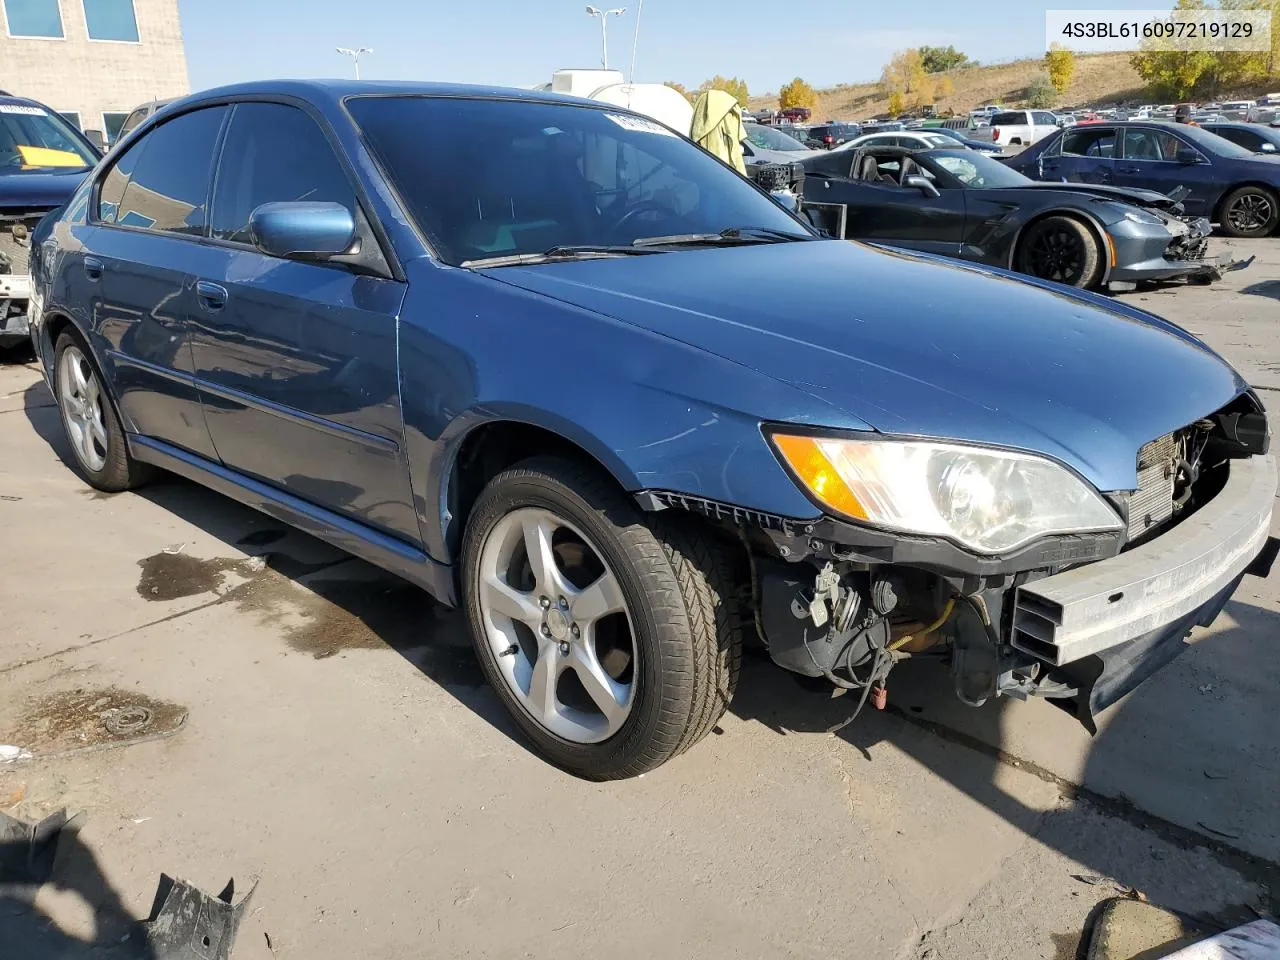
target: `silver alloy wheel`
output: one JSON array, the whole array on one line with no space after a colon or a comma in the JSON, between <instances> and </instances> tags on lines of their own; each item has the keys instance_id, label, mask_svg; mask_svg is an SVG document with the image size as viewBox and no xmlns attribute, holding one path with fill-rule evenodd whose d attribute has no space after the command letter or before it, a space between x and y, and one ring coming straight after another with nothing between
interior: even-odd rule
<instances>
[{"instance_id":1,"label":"silver alloy wheel","mask_svg":"<svg viewBox=\"0 0 1280 960\"><path fill-rule=\"evenodd\" d=\"M60 406L67 433L77 457L85 468L96 474L105 467L108 443L103 417L102 405L104 401L102 390L92 366L77 346L69 346L62 352L57 377Z\"/></svg>"},{"instance_id":2,"label":"silver alloy wheel","mask_svg":"<svg viewBox=\"0 0 1280 960\"><path fill-rule=\"evenodd\" d=\"M546 509L522 507L504 516L490 531L482 547L477 591L485 636L504 681L524 710L551 733L565 740L582 744L599 743L618 733L629 715L635 700L638 657L633 628L619 582L599 551L580 530Z\"/></svg>"}]
</instances>

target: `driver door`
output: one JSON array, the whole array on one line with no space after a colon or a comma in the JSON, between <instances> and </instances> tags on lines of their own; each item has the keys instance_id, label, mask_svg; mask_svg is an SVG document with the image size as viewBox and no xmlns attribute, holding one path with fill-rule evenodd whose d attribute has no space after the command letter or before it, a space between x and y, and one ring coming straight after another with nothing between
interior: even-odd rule
<instances>
[{"instance_id":1,"label":"driver door","mask_svg":"<svg viewBox=\"0 0 1280 960\"><path fill-rule=\"evenodd\" d=\"M951 256L958 255L962 241L965 212L964 191L941 189L936 197L918 188L901 186L903 155L879 158L880 181L874 182L862 180L853 181L858 189L848 206L846 238L881 241L906 248ZM921 169L921 175L929 176Z\"/></svg>"}]
</instances>

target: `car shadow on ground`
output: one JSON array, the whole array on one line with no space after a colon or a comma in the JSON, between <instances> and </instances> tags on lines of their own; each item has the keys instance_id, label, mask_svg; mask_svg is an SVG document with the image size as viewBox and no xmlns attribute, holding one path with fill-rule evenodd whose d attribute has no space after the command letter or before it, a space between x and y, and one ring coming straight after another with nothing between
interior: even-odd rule
<instances>
[{"instance_id":1,"label":"car shadow on ground","mask_svg":"<svg viewBox=\"0 0 1280 960\"><path fill-rule=\"evenodd\" d=\"M1280 280L1269 280L1252 284L1242 289L1241 293L1280 300Z\"/></svg>"}]
</instances>

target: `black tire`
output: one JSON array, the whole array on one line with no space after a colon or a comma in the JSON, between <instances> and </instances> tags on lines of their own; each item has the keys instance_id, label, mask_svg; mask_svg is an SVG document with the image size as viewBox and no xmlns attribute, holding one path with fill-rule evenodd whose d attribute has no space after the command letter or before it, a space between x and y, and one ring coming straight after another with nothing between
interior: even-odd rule
<instances>
[{"instance_id":1,"label":"black tire","mask_svg":"<svg viewBox=\"0 0 1280 960\"><path fill-rule=\"evenodd\" d=\"M1015 266L1018 271L1036 277L1083 289L1093 288L1100 281L1103 271L1103 264L1099 242L1085 224L1068 216L1055 215L1036 222L1026 229L1020 239L1015 259Z\"/></svg>"},{"instance_id":2,"label":"black tire","mask_svg":"<svg viewBox=\"0 0 1280 960\"><path fill-rule=\"evenodd\" d=\"M609 478L598 471L561 458L541 457L527 460L492 478L477 500L467 522L462 549L462 592L476 652L489 682L525 735L546 759L574 775L591 780L623 779L650 771L703 739L726 710L737 684L742 650L737 606L729 560L721 544L684 523L643 513ZM640 664L630 713L618 732L600 743L584 744L561 739L532 717L510 691L485 633L477 584L482 552L488 534L509 512L528 507L546 509L562 517L589 537L621 587L630 616Z\"/></svg>"},{"instance_id":3,"label":"black tire","mask_svg":"<svg viewBox=\"0 0 1280 960\"><path fill-rule=\"evenodd\" d=\"M1227 236L1241 238L1257 238L1272 235L1280 221L1280 203L1273 192L1259 186L1244 186L1233 191L1225 197L1220 208L1219 224L1221 232Z\"/></svg>"},{"instance_id":4,"label":"black tire","mask_svg":"<svg viewBox=\"0 0 1280 960\"><path fill-rule=\"evenodd\" d=\"M59 411L64 434L71 449L70 464L83 479L97 490L112 493L133 489L146 481L153 474L149 466L137 462L130 456L118 414L102 374L90 349L76 333L67 330L59 336L55 345L54 364L54 395ZM100 393L101 421L106 440L102 466L97 468L90 464L78 453L76 440L73 436L62 388L62 372L64 368L64 356L68 350L78 351L97 382Z\"/></svg>"}]
</instances>

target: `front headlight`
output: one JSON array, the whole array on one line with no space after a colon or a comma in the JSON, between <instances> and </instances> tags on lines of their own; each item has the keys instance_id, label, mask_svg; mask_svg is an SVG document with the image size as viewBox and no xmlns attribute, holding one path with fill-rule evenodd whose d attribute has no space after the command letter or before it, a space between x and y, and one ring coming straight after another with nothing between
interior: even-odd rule
<instances>
[{"instance_id":1,"label":"front headlight","mask_svg":"<svg viewBox=\"0 0 1280 960\"><path fill-rule=\"evenodd\" d=\"M1135 208L1126 210L1123 215L1124 219L1139 223L1150 224L1165 225L1166 221L1145 210Z\"/></svg>"},{"instance_id":2,"label":"front headlight","mask_svg":"<svg viewBox=\"0 0 1280 960\"><path fill-rule=\"evenodd\" d=\"M1121 519L1099 493L1063 466L1034 455L939 442L855 439L775 433L771 437L782 459L812 496L831 511L854 520L905 533L946 538L981 554L1006 553L1045 535L1121 530Z\"/></svg>"}]
</instances>

